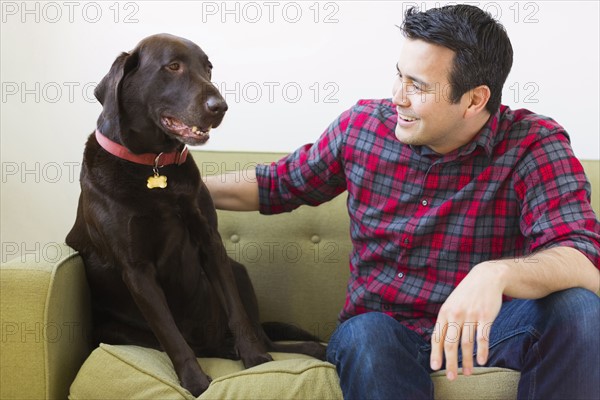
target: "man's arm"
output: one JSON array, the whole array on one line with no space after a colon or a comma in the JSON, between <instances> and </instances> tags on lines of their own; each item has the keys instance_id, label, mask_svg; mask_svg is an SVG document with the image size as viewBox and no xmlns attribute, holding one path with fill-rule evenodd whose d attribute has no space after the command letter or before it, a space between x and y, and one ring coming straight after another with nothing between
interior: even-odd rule
<instances>
[{"instance_id":1,"label":"man's arm","mask_svg":"<svg viewBox=\"0 0 600 400\"><path fill-rule=\"evenodd\" d=\"M203 177L205 183L209 190L215 206L217 209L237 211L255 211L259 210L259 191L256 177L256 173L254 169L250 170L233 172L220 175Z\"/></svg>"},{"instance_id":2,"label":"man's arm","mask_svg":"<svg viewBox=\"0 0 600 400\"><path fill-rule=\"evenodd\" d=\"M535 299L544 297L552 293L562 290L577 287L585 288L596 293L600 288L600 272L585 255L576 249L564 246L558 246L540 252L521 260L509 260L508 266L500 263L499 268L505 271L501 274L505 282L504 294L509 297L525 299Z\"/></svg>"},{"instance_id":3,"label":"man's arm","mask_svg":"<svg viewBox=\"0 0 600 400\"><path fill-rule=\"evenodd\" d=\"M445 353L447 376L451 381L457 377L457 362L459 343L462 347L463 361L463 375L470 375L473 367L472 355L475 339L477 343L477 364L482 365L487 362L489 341L489 333L491 325L499 313L502 303L502 295L524 299L535 299L544 297L554 292L575 287L582 287L597 293L600 288L600 272L584 254L573 248L563 246L543 250L525 258L483 262L475 266L451 294L441 307L432 337L431 366L433 370L440 370Z\"/></svg>"}]
</instances>

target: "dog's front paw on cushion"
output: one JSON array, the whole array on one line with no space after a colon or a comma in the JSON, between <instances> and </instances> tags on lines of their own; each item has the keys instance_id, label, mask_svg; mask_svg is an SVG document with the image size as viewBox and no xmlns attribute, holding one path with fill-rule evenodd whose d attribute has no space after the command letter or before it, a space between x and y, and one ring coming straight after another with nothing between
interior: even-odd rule
<instances>
[{"instance_id":1,"label":"dog's front paw on cushion","mask_svg":"<svg viewBox=\"0 0 600 400\"><path fill-rule=\"evenodd\" d=\"M246 370L241 361L211 358L199 359L202 369L214 379L208 389L198 399L297 399L302 398L343 399L335 367L331 364L301 354L271 353L275 361L266 363ZM102 344L85 361L71 387L69 398L73 400L94 399L145 399L156 398L193 400L193 396L180 386L171 362L164 352L136 346L118 346Z\"/></svg>"}]
</instances>

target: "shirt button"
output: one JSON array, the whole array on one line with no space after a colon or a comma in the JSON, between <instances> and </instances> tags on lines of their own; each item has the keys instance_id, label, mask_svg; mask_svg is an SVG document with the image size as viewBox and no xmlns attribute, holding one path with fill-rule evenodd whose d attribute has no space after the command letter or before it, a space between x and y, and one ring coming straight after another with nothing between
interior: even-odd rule
<instances>
[{"instance_id":1,"label":"shirt button","mask_svg":"<svg viewBox=\"0 0 600 400\"><path fill-rule=\"evenodd\" d=\"M312 243L317 244L321 242L321 240L320 236L316 235L313 235L310 240L311 240Z\"/></svg>"},{"instance_id":2,"label":"shirt button","mask_svg":"<svg viewBox=\"0 0 600 400\"><path fill-rule=\"evenodd\" d=\"M427 206L428 205L428 201L426 200L422 200L422 203L420 203L424 206Z\"/></svg>"},{"instance_id":3,"label":"shirt button","mask_svg":"<svg viewBox=\"0 0 600 400\"><path fill-rule=\"evenodd\" d=\"M232 234L230 238L231 242L236 243L237 243L241 240L240 239L239 235L235 234Z\"/></svg>"},{"instance_id":4,"label":"shirt button","mask_svg":"<svg viewBox=\"0 0 600 400\"><path fill-rule=\"evenodd\" d=\"M402 279L405 276L404 273L401 272L397 274L398 278Z\"/></svg>"}]
</instances>

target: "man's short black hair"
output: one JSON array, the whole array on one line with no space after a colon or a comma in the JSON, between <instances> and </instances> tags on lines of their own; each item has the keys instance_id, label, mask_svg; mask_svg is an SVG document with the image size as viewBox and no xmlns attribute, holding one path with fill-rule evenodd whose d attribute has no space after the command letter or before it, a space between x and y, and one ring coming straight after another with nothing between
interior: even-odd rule
<instances>
[{"instance_id":1,"label":"man's short black hair","mask_svg":"<svg viewBox=\"0 0 600 400\"><path fill-rule=\"evenodd\" d=\"M434 44L443 46L454 51L455 55L450 73L449 80L451 86L450 95L450 101L454 103L458 102L463 94L469 90L481 85L487 85L492 93L485 108L492 114L497 111L501 103L502 89L512 66L513 56L513 50L505 28L489 14L477 7L468 5L450 5L421 12L413 6L405 12L404 20L401 27L404 36L410 39L418 39Z\"/></svg>"}]
</instances>

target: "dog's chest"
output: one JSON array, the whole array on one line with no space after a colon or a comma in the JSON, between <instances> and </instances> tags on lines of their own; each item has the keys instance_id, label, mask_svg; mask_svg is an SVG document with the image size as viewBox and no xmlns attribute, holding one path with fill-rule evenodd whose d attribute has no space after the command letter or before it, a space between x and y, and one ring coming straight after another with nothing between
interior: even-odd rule
<instances>
[{"instance_id":1,"label":"dog's chest","mask_svg":"<svg viewBox=\"0 0 600 400\"><path fill-rule=\"evenodd\" d=\"M206 292L211 290L206 268L210 268L213 262L211 255L214 248L214 233L205 221L199 211L181 210L175 209L155 220L158 224L154 232L148 233L155 236L150 240L154 243L154 263L158 278L168 297L168 293L172 291L178 298L187 298L191 296L197 296L199 292Z\"/></svg>"},{"instance_id":2,"label":"dog's chest","mask_svg":"<svg viewBox=\"0 0 600 400\"><path fill-rule=\"evenodd\" d=\"M156 255L172 259L178 257L187 260L200 256L208 250L208 246L214 242L215 231L209 224L207 219L202 211L197 206L194 202L186 200L184 201L173 201L167 209L158 207L150 211L149 218L153 220L154 224L154 229L147 233L153 236L152 240L157 242L157 249L161 249Z\"/></svg>"}]
</instances>

